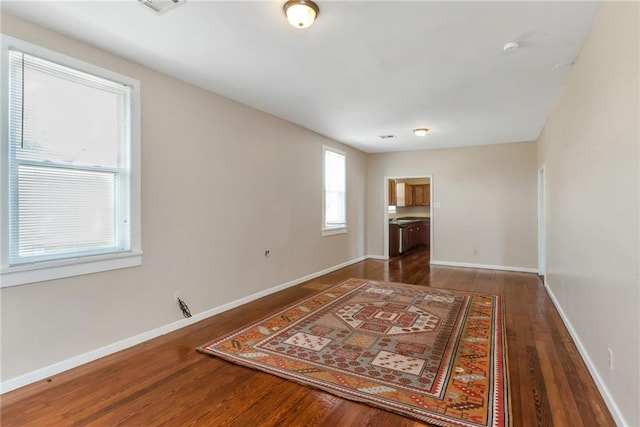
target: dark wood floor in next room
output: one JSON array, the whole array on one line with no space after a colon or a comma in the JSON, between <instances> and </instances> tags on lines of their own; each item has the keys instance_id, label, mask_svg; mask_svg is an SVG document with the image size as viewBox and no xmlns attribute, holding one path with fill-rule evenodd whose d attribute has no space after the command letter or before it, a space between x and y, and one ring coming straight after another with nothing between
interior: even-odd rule
<instances>
[{"instance_id":1,"label":"dark wood floor in next room","mask_svg":"<svg viewBox=\"0 0 640 427\"><path fill-rule=\"evenodd\" d=\"M349 277L365 278L503 295L505 299L508 353L513 416L513 426L611 426L615 425L568 332L536 275L472 269L428 267L428 249L419 249L389 261L367 260L269 296L102 359L3 395L0 410L2 426L122 425L127 426L183 425L286 426L419 426L424 424L362 404L348 401L320 391L196 352L194 348L242 325L272 312L288 304L318 292Z\"/></svg>"}]
</instances>

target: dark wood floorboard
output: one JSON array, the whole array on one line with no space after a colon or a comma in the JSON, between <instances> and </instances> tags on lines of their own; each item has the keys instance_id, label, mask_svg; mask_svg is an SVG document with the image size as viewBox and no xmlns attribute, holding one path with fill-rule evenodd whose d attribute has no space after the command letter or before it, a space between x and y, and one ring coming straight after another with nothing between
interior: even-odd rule
<instances>
[{"instance_id":1,"label":"dark wood floorboard","mask_svg":"<svg viewBox=\"0 0 640 427\"><path fill-rule=\"evenodd\" d=\"M195 351L196 347L293 302L319 292L350 277L364 278L503 295L505 304L506 333L513 418L512 426L611 426L615 425L569 334L537 276L531 274L457 268L429 267L429 250L422 248L388 261L367 260L274 294L110 356L3 395L0 404L0 425L5 426L330 426L420 426L424 424L398 415L344 399L273 376L229 363Z\"/></svg>"}]
</instances>

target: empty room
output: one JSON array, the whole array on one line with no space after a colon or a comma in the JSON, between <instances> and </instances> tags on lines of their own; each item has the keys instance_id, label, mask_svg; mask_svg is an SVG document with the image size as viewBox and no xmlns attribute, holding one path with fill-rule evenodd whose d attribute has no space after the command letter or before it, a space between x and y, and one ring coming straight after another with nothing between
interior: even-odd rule
<instances>
[{"instance_id":1,"label":"empty room","mask_svg":"<svg viewBox=\"0 0 640 427\"><path fill-rule=\"evenodd\" d=\"M215 0L7 1L0 2L1 61L0 248L0 426L492 426L640 426L640 1L219 1Z\"/></svg>"}]
</instances>

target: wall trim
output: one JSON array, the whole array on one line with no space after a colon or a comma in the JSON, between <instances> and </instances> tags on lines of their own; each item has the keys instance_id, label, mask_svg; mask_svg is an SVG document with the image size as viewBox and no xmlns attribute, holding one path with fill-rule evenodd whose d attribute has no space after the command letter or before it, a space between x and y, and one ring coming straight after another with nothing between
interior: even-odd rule
<instances>
[{"instance_id":1,"label":"wall trim","mask_svg":"<svg viewBox=\"0 0 640 427\"><path fill-rule=\"evenodd\" d=\"M388 256L376 255L366 255L365 258L367 259L384 260L389 260L389 258Z\"/></svg>"},{"instance_id":2,"label":"wall trim","mask_svg":"<svg viewBox=\"0 0 640 427\"><path fill-rule=\"evenodd\" d=\"M511 266L493 265L472 263L454 262L445 261L431 260L430 265L442 266L459 267L471 268L486 269L508 271L520 272L533 273L537 273L539 269L535 268L521 267Z\"/></svg>"},{"instance_id":3,"label":"wall trim","mask_svg":"<svg viewBox=\"0 0 640 427\"><path fill-rule=\"evenodd\" d=\"M5 393L36 382L115 353L152 339L185 327L260 298L324 275L364 260L367 258L362 256L351 260L293 280L258 292L196 314L189 318L182 319L96 349L21 375L0 383L0 395Z\"/></svg>"},{"instance_id":4,"label":"wall trim","mask_svg":"<svg viewBox=\"0 0 640 427\"><path fill-rule=\"evenodd\" d=\"M627 422L612 396L608 388L599 373L595 365L591 359L586 349L582 343L576 331L573 327L569 319L550 287L545 277L544 286L548 294L573 340L576 345L577 349L593 379L615 421L617 426L631 426Z\"/></svg>"}]
</instances>

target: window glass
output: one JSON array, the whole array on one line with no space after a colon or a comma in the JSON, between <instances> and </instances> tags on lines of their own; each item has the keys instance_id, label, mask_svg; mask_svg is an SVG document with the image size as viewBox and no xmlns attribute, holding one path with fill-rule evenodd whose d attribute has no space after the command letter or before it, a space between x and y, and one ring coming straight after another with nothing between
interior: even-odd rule
<instances>
[{"instance_id":1,"label":"window glass","mask_svg":"<svg viewBox=\"0 0 640 427\"><path fill-rule=\"evenodd\" d=\"M22 41L2 35L3 83L9 89L2 105L9 131L3 135L2 172L2 229L2 247L0 251L2 286L7 286L133 266L141 264L139 182L139 83L132 79Z\"/></svg>"},{"instance_id":2,"label":"window glass","mask_svg":"<svg viewBox=\"0 0 640 427\"><path fill-rule=\"evenodd\" d=\"M324 170L325 183L324 181L325 195L324 228L341 227L346 227L346 200L345 155L341 153L325 147Z\"/></svg>"}]
</instances>

